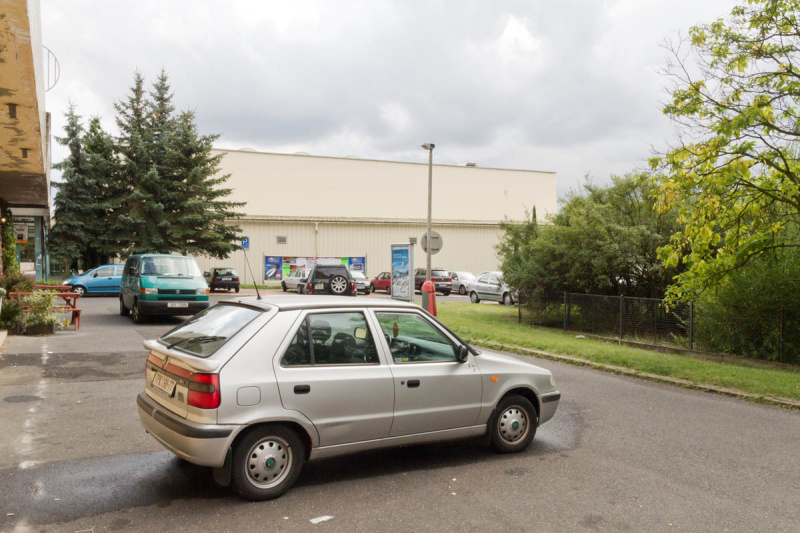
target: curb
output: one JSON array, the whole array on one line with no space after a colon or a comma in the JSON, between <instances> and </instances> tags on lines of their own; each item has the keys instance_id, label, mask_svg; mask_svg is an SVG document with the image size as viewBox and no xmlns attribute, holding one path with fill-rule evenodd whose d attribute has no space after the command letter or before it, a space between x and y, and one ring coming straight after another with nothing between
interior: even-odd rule
<instances>
[{"instance_id":1,"label":"curb","mask_svg":"<svg viewBox=\"0 0 800 533\"><path fill-rule=\"evenodd\" d=\"M492 349L498 349L520 354L532 356L580 366L585 366L604 371L682 387L697 390L725 395L750 401L769 404L800 411L800 402L786 399L748 393L732 389L695 383L687 380L641 372L630 368L604 364L573 356L560 355L513 345L483 341L464 339L471 344Z\"/></svg>"}]
</instances>

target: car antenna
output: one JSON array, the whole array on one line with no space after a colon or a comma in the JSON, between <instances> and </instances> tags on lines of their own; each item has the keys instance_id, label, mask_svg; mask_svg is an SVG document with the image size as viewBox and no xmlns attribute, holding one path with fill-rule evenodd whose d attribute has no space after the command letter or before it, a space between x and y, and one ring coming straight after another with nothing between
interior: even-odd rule
<instances>
[{"instance_id":1,"label":"car antenna","mask_svg":"<svg viewBox=\"0 0 800 533\"><path fill-rule=\"evenodd\" d=\"M258 288L258 284L257 283L248 259L247 256L246 249L242 245L242 249L247 267L250 272L254 282L254 286L257 294L257 300L261 300L262 298L260 295Z\"/></svg>"}]
</instances>

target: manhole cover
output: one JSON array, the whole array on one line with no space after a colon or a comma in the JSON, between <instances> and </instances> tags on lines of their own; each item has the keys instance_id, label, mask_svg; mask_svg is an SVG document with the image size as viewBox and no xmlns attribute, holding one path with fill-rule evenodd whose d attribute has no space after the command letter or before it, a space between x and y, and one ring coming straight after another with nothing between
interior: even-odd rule
<instances>
[{"instance_id":1,"label":"manhole cover","mask_svg":"<svg viewBox=\"0 0 800 533\"><path fill-rule=\"evenodd\" d=\"M11 396L4 398L4 401L11 403L20 403L31 402L41 400L41 398L37 396L27 395L18 395L16 396Z\"/></svg>"}]
</instances>

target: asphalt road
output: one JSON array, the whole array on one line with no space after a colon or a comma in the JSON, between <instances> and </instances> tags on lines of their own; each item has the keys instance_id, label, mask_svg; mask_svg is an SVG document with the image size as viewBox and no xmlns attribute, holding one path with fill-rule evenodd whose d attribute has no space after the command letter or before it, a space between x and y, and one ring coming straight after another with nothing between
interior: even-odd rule
<instances>
[{"instance_id":1,"label":"asphalt road","mask_svg":"<svg viewBox=\"0 0 800 533\"><path fill-rule=\"evenodd\" d=\"M9 337L0 360L0 531L182 531L194 528L217 531L307 530L396 531L800 531L800 472L797 453L800 440L800 413L543 360L530 360L553 371L563 396L555 418L540 428L533 444L524 454L498 456L475 442L420 446L370 453L307 465L296 486L278 501L249 503L214 485L208 470L178 461L140 429L134 399L143 386L144 353L141 344L181 322L177 318L139 326L118 315L116 299L88 297L81 300L83 312L81 331L66 330L51 338ZM331 519L314 525L309 520L329 515Z\"/></svg>"}]
</instances>

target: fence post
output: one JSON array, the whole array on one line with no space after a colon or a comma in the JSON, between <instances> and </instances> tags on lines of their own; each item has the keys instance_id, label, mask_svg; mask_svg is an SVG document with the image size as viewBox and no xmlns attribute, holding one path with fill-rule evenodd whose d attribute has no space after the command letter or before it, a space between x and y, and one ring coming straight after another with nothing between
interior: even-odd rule
<instances>
[{"instance_id":1,"label":"fence post","mask_svg":"<svg viewBox=\"0 0 800 533\"><path fill-rule=\"evenodd\" d=\"M522 301L521 303L522 297L522 293L521 291L519 296L517 304L518 308L518 324L521 324L521 317Z\"/></svg>"},{"instance_id":2,"label":"fence post","mask_svg":"<svg viewBox=\"0 0 800 533\"><path fill-rule=\"evenodd\" d=\"M568 300L567 293L568 292L564 291L563 318L563 330L565 331L567 330L568 314Z\"/></svg>"},{"instance_id":3,"label":"fence post","mask_svg":"<svg viewBox=\"0 0 800 533\"><path fill-rule=\"evenodd\" d=\"M785 322L785 316L784 309L783 306L780 310L780 322L779 345L779 362L782 363L784 362L784 344Z\"/></svg>"},{"instance_id":4,"label":"fence post","mask_svg":"<svg viewBox=\"0 0 800 533\"><path fill-rule=\"evenodd\" d=\"M620 295L620 308L619 331L619 344L622 345L624 326L624 295Z\"/></svg>"},{"instance_id":5,"label":"fence post","mask_svg":"<svg viewBox=\"0 0 800 533\"><path fill-rule=\"evenodd\" d=\"M690 301L689 304L689 349L693 351L694 337L694 301Z\"/></svg>"}]
</instances>

